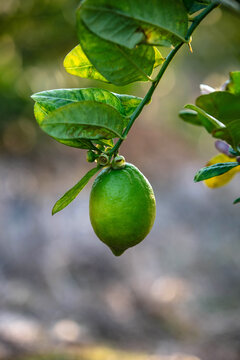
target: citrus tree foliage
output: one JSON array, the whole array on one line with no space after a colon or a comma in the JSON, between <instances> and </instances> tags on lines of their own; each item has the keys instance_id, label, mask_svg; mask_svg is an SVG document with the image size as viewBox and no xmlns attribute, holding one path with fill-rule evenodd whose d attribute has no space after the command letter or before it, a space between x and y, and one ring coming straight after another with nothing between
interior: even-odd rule
<instances>
[{"instance_id":1,"label":"citrus tree foliage","mask_svg":"<svg viewBox=\"0 0 240 360\"><path fill-rule=\"evenodd\" d=\"M217 1L212 2L207 0L150 0L146 1L138 0L82 0L76 12L78 43L64 59L64 66L67 72L82 78L87 78L122 86L138 81L150 82L151 86L149 91L144 99L133 96L113 93L99 88L77 89L60 89L40 92L31 96L35 102L34 112L37 121L42 130L54 139L68 146L88 150L87 157L88 161L100 160L94 171L90 172L72 189L67 192L54 207L53 214L61 210L71 202L88 181L105 163L101 163L102 155L111 157L116 155L122 142L126 137L133 123L144 107L148 103L164 72L176 53L183 44L190 44L192 33L206 15L218 5ZM188 121L204 126L216 137L231 140L230 144L236 144L237 140L232 121L226 129L228 115L222 110L221 117L217 121L215 114L208 114L207 101L203 107L201 98L195 107L189 108L184 119L188 117ZM158 46L163 46L169 48L169 55L165 59L160 52ZM231 97L231 108L236 96L233 84L227 95ZM160 67L157 77L154 76L154 69ZM231 119L237 121L234 112ZM216 102L221 104L221 99L215 99ZM197 16L193 14L198 11Z\"/></svg>"},{"instance_id":2,"label":"citrus tree foliage","mask_svg":"<svg viewBox=\"0 0 240 360\"><path fill-rule=\"evenodd\" d=\"M196 100L194 105L188 104L179 114L183 120L191 124L204 127L209 134L218 139L215 144L218 151L224 155L218 156L210 160L206 167L198 171L194 179L196 182L205 180L206 185L213 188L224 185L231 180L234 175L240 170L240 83L240 71L230 72L230 78L223 86L221 90L219 90L204 86L202 88L206 87L208 93L200 96ZM238 198L234 203L240 202Z\"/></svg>"}]
</instances>

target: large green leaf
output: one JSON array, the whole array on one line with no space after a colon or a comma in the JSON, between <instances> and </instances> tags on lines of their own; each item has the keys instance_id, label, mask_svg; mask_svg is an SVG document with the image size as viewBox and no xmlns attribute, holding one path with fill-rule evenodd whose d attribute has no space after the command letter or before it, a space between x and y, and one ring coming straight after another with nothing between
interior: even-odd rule
<instances>
[{"instance_id":1,"label":"large green leaf","mask_svg":"<svg viewBox=\"0 0 240 360\"><path fill-rule=\"evenodd\" d=\"M195 12L200 10L204 8L211 3L210 1L206 0L183 0L185 6L189 14L193 14Z\"/></svg>"},{"instance_id":2,"label":"large green leaf","mask_svg":"<svg viewBox=\"0 0 240 360\"><path fill-rule=\"evenodd\" d=\"M205 167L199 170L195 176L194 181L197 182L209 179L210 178L221 175L229 171L237 166L239 166L239 163L237 162L228 162L224 163L220 163L213 165Z\"/></svg>"},{"instance_id":3,"label":"large green leaf","mask_svg":"<svg viewBox=\"0 0 240 360\"><path fill-rule=\"evenodd\" d=\"M240 118L240 95L237 96L226 91L217 91L211 93L207 95L202 95L196 99L196 105L207 113L214 117L223 123L227 124L232 121Z\"/></svg>"},{"instance_id":4,"label":"large green leaf","mask_svg":"<svg viewBox=\"0 0 240 360\"><path fill-rule=\"evenodd\" d=\"M84 101L94 101L100 103L104 103L109 105L113 107L118 111L124 116L125 112L124 108L120 100L112 93L106 90L101 89L97 88L81 88L79 89L59 89L40 92L32 95L33 100L40 104L47 114L61 107L72 103L76 103Z\"/></svg>"},{"instance_id":5,"label":"large green leaf","mask_svg":"<svg viewBox=\"0 0 240 360\"><path fill-rule=\"evenodd\" d=\"M142 98L137 97L123 94L119 94L110 92L99 88L82 88L78 89L59 89L40 92L32 95L33 100L35 100L38 105L35 112L35 116L38 122L41 123L42 119L46 116L51 112L61 107L72 103L76 103L82 101L90 100L95 101L100 103L104 103L113 107L123 116L130 116L131 114L139 104L142 100Z\"/></svg>"},{"instance_id":6,"label":"large green leaf","mask_svg":"<svg viewBox=\"0 0 240 360\"><path fill-rule=\"evenodd\" d=\"M121 135L124 128L124 119L118 111L109 105L92 101L83 101L81 102L75 103L61 107L58 109L52 112L46 117L42 121L40 125L43 130L49 135L55 138L63 140L75 140L84 139L95 140L102 139L121 138Z\"/></svg>"},{"instance_id":7,"label":"large green leaf","mask_svg":"<svg viewBox=\"0 0 240 360\"><path fill-rule=\"evenodd\" d=\"M81 18L89 29L94 33L104 39L132 49L138 44L143 43L147 43L153 45L163 45L161 44L175 45L184 40L188 29L188 22L187 13L182 1L170 0L150 0L146 1L140 0L85 0L80 7L78 11Z\"/></svg>"},{"instance_id":8,"label":"large green leaf","mask_svg":"<svg viewBox=\"0 0 240 360\"><path fill-rule=\"evenodd\" d=\"M62 210L67 206L75 199L82 189L86 186L89 181L100 169L100 167L97 167L92 169L87 173L85 175L76 185L69 190L57 201L52 210L52 215L53 215Z\"/></svg>"},{"instance_id":9,"label":"large green leaf","mask_svg":"<svg viewBox=\"0 0 240 360\"><path fill-rule=\"evenodd\" d=\"M89 30L83 23L80 17L80 13L78 12L78 18L77 25L79 41L87 57L97 70L102 74L105 79L114 84L120 86L128 84L137 81L146 81L151 80L150 76L152 73L155 63L156 53L153 47L146 45L140 45L134 49L128 49L108 41L100 38ZM163 57L161 61L164 61Z\"/></svg>"},{"instance_id":10,"label":"large green leaf","mask_svg":"<svg viewBox=\"0 0 240 360\"><path fill-rule=\"evenodd\" d=\"M87 78L91 79L100 80L104 82L110 82L102 76L91 63L86 56L83 51L81 45L78 45L70 51L67 55L64 60L64 66L67 72L73 75L78 76L82 78ZM155 60L153 68L154 67L155 68L160 65L161 65L164 59L159 51L155 46L154 49Z\"/></svg>"},{"instance_id":11,"label":"large green leaf","mask_svg":"<svg viewBox=\"0 0 240 360\"><path fill-rule=\"evenodd\" d=\"M235 71L230 73L230 81L227 86L226 90L236 95L240 95L240 71Z\"/></svg>"},{"instance_id":12,"label":"large green leaf","mask_svg":"<svg viewBox=\"0 0 240 360\"><path fill-rule=\"evenodd\" d=\"M67 72L73 75L79 76L79 77L92 79L99 80L106 82L108 82L96 69L87 58L80 45L78 45L72 49L67 55L64 60L64 66Z\"/></svg>"},{"instance_id":13,"label":"large green leaf","mask_svg":"<svg viewBox=\"0 0 240 360\"><path fill-rule=\"evenodd\" d=\"M93 144L89 140L85 139L67 140L63 140L55 138L53 138L57 141L67 146L68 146L81 149L89 149L89 150L94 148ZM37 103L35 103L34 106L34 114L37 121L39 125L41 124L44 118L48 116L48 112L45 111L44 107Z\"/></svg>"},{"instance_id":14,"label":"large green leaf","mask_svg":"<svg viewBox=\"0 0 240 360\"><path fill-rule=\"evenodd\" d=\"M37 121L41 126L43 119L47 116L53 111L59 108L69 104L87 100L92 100L101 103L105 103L113 107L117 110L124 116L129 116L129 108L126 102L123 106L121 99L121 95L111 93L109 91L96 88L88 88L86 89L59 89L40 92L32 95L32 99L36 101L34 108L34 113ZM68 140L54 139L65 145L72 147L84 149L93 149L93 145L90 141L85 139ZM124 118L124 125L126 126L129 120ZM141 98L136 98L136 101L141 101ZM128 101L131 102L131 99ZM119 100L118 95L120 98Z\"/></svg>"}]
</instances>

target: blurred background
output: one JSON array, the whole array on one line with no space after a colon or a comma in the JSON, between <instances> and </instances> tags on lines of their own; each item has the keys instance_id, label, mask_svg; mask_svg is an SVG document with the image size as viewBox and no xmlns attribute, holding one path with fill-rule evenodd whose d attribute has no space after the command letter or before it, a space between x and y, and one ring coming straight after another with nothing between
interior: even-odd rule
<instances>
[{"instance_id":1,"label":"blurred background","mask_svg":"<svg viewBox=\"0 0 240 360\"><path fill-rule=\"evenodd\" d=\"M240 206L232 206L232 201L239 196L239 176L234 179L229 186L211 191L202 184L193 184L194 174L216 153L213 140L202 130L182 122L178 117L178 111L187 103L192 103L199 94L199 83L219 87L227 80L229 71L239 70L240 50L240 17L229 9L216 9L202 24L193 37L193 55L186 45L175 58L154 95L151 105L146 107L121 149L121 153L147 176L153 186L157 201L157 215L154 228L146 240L117 259L98 239L91 228L88 214L89 184L72 204L59 214L51 217L51 209L56 200L79 180L91 166L85 160L85 151L69 148L56 142L40 131L34 119L31 93L57 88L98 86L117 92L144 96L149 85L142 83L120 88L71 76L65 73L62 63L66 54L78 43L75 28L75 12L78 0L9 0L0 2L0 358L5 359L18 356L25 352L49 352L67 348L86 346L103 348L101 360L126 359L108 349L151 354L159 359L210 360L240 360ZM100 360L96 351L88 359Z\"/></svg>"}]
</instances>

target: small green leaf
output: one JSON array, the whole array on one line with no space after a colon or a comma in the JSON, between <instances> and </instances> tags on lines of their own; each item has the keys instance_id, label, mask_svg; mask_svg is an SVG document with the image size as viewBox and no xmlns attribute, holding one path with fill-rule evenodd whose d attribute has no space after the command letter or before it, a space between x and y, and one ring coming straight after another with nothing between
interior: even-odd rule
<instances>
[{"instance_id":1,"label":"small green leaf","mask_svg":"<svg viewBox=\"0 0 240 360\"><path fill-rule=\"evenodd\" d=\"M40 125L43 130L49 135L55 138L63 140L72 140L87 139L91 140L106 139L111 139L116 137L120 138L125 125L126 118L123 118L119 112L109 105L92 101L81 101L83 102L74 103L60 108L52 112L46 117L43 120Z\"/></svg>"},{"instance_id":2,"label":"small green leaf","mask_svg":"<svg viewBox=\"0 0 240 360\"><path fill-rule=\"evenodd\" d=\"M98 36L104 39L125 47L132 49L137 45L141 43L145 43L153 45L160 45L168 43L168 45L177 45L180 41L185 41L188 25L187 13L182 2L173 0L155 0L151 1L133 0L85 0L80 7L78 11L82 20L89 29Z\"/></svg>"},{"instance_id":3,"label":"small green leaf","mask_svg":"<svg viewBox=\"0 0 240 360\"><path fill-rule=\"evenodd\" d=\"M194 125L201 126L202 126L202 122L201 121L198 117L198 113L196 111L189 109L184 109L179 112L179 114L180 118L186 122Z\"/></svg>"},{"instance_id":4,"label":"small green leaf","mask_svg":"<svg viewBox=\"0 0 240 360\"><path fill-rule=\"evenodd\" d=\"M217 119L209 114L205 111L197 106L189 104L184 107L188 109L195 111L198 115L197 119L196 117L195 119L193 115L190 115L189 118L189 123L190 121L190 116L191 116L191 122L199 120L200 121L202 126L215 138L225 140L226 142L234 147L234 142L232 134L229 130L227 126ZM184 116L186 120L186 113Z\"/></svg>"},{"instance_id":5,"label":"small green leaf","mask_svg":"<svg viewBox=\"0 0 240 360\"><path fill-rule=\"evenodd\" d=\"M202 124L206 129L207 131L211 133L215 130L218 129L225 128L225 125L222 123L217 119L210 115L205 111L201 108L197 106L189 104L184 107L187 109L189 109L194 111L197 112L199 118Z\"/></svg>"},{"instance_id":6,"label":"small green leaf","mask_svg":"<svg viewBox=\"0 0 240 360\"><path fill-rule=\"evenodd\" d=\"M86 186L89 181L89 180L102 168L98 166L98 167L92 169L84 175L84 177L73 187L69 190L57 201L52 210L52 215L53 215L62 210L67 206L75 199L82 189Z\"/></svg>"},{"instance_id":7,"label":"small green leaf","mask_svg":"<svg viewBox=\"0 0 240 360\"><path fill-rule=\"evenodd\" d=\"M200 96L196 100L196 105L207 113L214 117L224 124L226 125L232 121L240 118L240 96L232 94L226 91L216 91L209 94Z\"/></svg>"},{"instance_id":8,"label":"small green leaf","mask_svg":"<svg viewBox=\"0 0 240 360\"><path fill-rule=\"evenodd\" d=\"M68 53L64 60L64 66L67 72L71 74L79 77L92 79L99 80L104 82L108 82L96 69L87 58L80 45L78 45Z\"/></svg>"},{"instance_id":9,"label":"small green leaf","mask_svg":"<svg viewBox=\"0 0 240 360\"><path fill-rule=\"evenodd\" d=\"M240 71L235 71L230 73L230 81L227 86L226 90L233 94L238 95L240 95Z\"/></svg>"},{"instance_id":10,"label":"small green leaf","mask_svg":"<svg viewBox=\"0 0 240 360\"><path fill-rule=\"evenodd\" d=\"M194 181L197 182L209 179L210 178L221 175L227 172L237 166L239 166L239 163L237 162L227 162L223 163L220 163L213 165L205 167L199 170L195 176Z\"/></svg>"},{"instance_id":11,"label":"small green leaf","mask_svg":"<svg viewBox=\"0 0 240 360\"><path fill-rule=\"evenodd\" d=\"M139 45L137 48L131 49L126 48L102 39L93 33L84 25L78 11L77 25L78 35L80 43L85 53L89 60L93 65L103 76L106 79L110 82L118 86L122 86L137 81L149 81L156 61L155 59L156 53L153 47L145 45Z\"/></svg>"},{"instance_id":12,"label":"small green leaf","mask_svg":"<svg viewBox=\"0 0 240 360\"><path fill-rule=\"evenodd\" d=\"M240 198L237 198L233 203L233 204L237 204L240 203Z\"/></svg>"}]
</instances>

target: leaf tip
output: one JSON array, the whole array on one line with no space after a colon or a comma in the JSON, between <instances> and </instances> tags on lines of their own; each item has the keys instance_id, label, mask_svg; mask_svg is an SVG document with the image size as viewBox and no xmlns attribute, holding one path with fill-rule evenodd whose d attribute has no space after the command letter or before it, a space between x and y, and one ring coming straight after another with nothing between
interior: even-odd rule
<instances>
[{"instance_id":1,"label":"leaf tip","mask_svg":"<svg viewBox=\"0 0 240 360\"><path fill-rule=\"evenodd\" d=\"M194 183L196 183L200 181L199 178L199 174L198 171L195 175L193 181L194 179Z\"/></svg>"},{"instance_id":2,"label":"leaf tip","mask_svg":"<svg viewBox=\"0 0 240 360\"><path fill-rule=\"evenodd\" d=\"M58 211L59 213L59 210L56 205L58 204L56 203L52 209L52 216L54 216Z\"/></svg>"},{"instance_id":3,"label":"leaf tip","mask_svg":"<svg viewBox=\"0 0 240 360\"><path fill-rule=\"evenodd\" d=\"M235 205L240 203L240 198L236 198L238 199L234 200L233 204Z\"/></svg>"}]
</instances>

